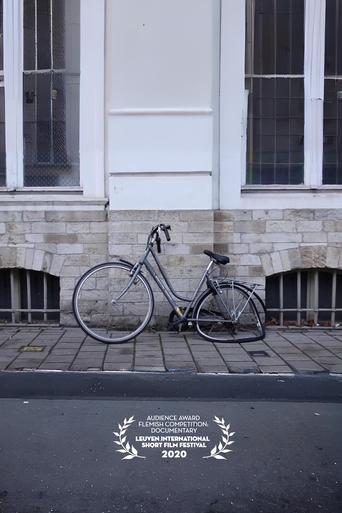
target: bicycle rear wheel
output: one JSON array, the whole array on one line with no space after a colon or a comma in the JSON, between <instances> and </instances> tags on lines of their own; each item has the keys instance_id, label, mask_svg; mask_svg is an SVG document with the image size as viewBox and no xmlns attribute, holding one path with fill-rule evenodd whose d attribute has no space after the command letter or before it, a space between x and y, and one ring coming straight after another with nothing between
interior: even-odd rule
<instances>
[{"instance_id":1,"label":"bicycle rear wheel","mask_svg":"<svg viewBox=\"0 0 342 513\"><path fill-rule=\"evenodd\" d=\"M253 296L247 291L235 284L221 284L219 294L209 289L205 291L199 299L195 309L194 315L196 327L199 334L206 339L213 342L233 342L237 343L246 342L250 342L262 339L265 335L265 326L261 314L262 309L259 304L264 305L259 298L258 308L253 300Z\"/></svg>"},{"instance_id":2,"label":"bicycle rear wheel","mask_svg":"<svg viewBox=\"0 0 342 513\"><path fill-rule=\"evenodd\" d=\"M86 272L80 279L75 288L72 301L74 315L81 328L89 335L95 339L105 343L120 343L128 341L134 338L146 327L150 320L153 312L154 304L153 294L150 285L143 275L138 274L133 283L129 283L132 278L130 273L131 269L129 265L118 262L99 264ZM128 290L124 292L128 285Z\"/></svg>"}]
</instances>

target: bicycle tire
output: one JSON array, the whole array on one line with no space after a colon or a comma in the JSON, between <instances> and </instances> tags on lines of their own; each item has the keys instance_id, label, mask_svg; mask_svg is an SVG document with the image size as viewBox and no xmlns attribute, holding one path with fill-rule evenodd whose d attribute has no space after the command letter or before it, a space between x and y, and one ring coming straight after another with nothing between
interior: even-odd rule
<instances>
[{"instance_id":1,"label":"bicycle tire","mask_svg":"<svg viewBox=\"0 0 342 513\"><path fill-rule=\"evenodd\" d=\"M108 262L96 266L88 270L79 280L74 290L72 301L73 313L79 325L88 335L97 340L108 344L128 342L141 333L149 323L153 313L154 305L154 298L150 284L140 272L134 281L122 298L113 304L112 300L118 297L127 285L131 277L130 272L133 266L120 262Z\"/></svg>"},{"instance_id":2,"label":"bicycle tire","mask_svg":"<svg viewBox=\"0 0 342 513\"><path fill-rule=\"evenodd\" d=\"M263 339L265 335L265 324L258 313L258 309L249 293L244 288L234 284L223 284L219 286L222 292L219 296L215 291L208 289L202 293L195 306L194 311L195 326L198 333L204 338L212 342L225 343L238 343L251 342ZM262 300L258 296L257 299L260 304L262 311L264 311ZM241 312L238 316L238 309L240 306Z\"/></svg>"}]
</instances>

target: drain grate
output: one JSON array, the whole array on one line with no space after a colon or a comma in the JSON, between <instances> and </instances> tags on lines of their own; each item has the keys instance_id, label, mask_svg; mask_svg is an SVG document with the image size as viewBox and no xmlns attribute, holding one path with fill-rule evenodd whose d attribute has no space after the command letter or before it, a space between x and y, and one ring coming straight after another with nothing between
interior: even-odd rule
<instances>
[{"instance_id":1,"label":"drain grate","mask_svg":"<svg viewBox=\"0 0 342 513\"><path fill-rule=\"evenodd\" d=\"M21 348L20 346L19 352L40 352L44 351L45 347L46 346L22 346Z\"/></svg>"},{"instance_id":2,"label":"drain grate","mask_svg":"<svg viewBox=\"0 0 342 513\"><path fill-rule=\"evenodd\" d=\"M270 357L270 356L266 351L261 350L247 351L247 353L252 357Z\"/></svg>"}]
</instances>

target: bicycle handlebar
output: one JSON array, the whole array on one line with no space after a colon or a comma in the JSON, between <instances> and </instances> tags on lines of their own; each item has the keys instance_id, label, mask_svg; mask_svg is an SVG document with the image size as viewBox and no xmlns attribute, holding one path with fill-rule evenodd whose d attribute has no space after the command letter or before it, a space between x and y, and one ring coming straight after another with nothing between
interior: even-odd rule
<instances>
[{"instance_id":1,"label":"bicycle handlebar","mask_svg":"<svg viewBox=\"0 0 342 513\"><path fill-rule=\"evenodd\" d=\"M171 239L169 232L170 230L171 232L171 226L162 223L158 225L153 227L149 236L148 240L148 244L153 243L155 240L157 247L157 252L161 254L161 244L160 231L161 229L164 233L165 237L167 241L170 241ZM155 236L155 238L153 242L153 240L153 236Z\"/></svg>"}]
</instances>

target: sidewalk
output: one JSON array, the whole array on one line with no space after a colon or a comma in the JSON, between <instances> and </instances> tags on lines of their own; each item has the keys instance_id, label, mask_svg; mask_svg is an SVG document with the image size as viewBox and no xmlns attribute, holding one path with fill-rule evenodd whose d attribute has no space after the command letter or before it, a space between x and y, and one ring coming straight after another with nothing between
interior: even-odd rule
<instances>
[{"instance_id":1,"label":"sidewalk","mask_svg":"<svg viewBox=\"0 0 342 513\"><path fill-rule=\"evenodd\" d=\"M46 327L2 327L0 331L0 370L14 371L23 370L98 371L130 371L165 372L190 371L196 373L215 373L312 374L323 373L342 374L342 330L281 330L269 329L264 341L241 344L213 344L204 340L194 333L183 333L165 332L153 333L145 332L132 342L116 345L107 345L87 337L80 328Z\"/></svg>"}]
</instances>

